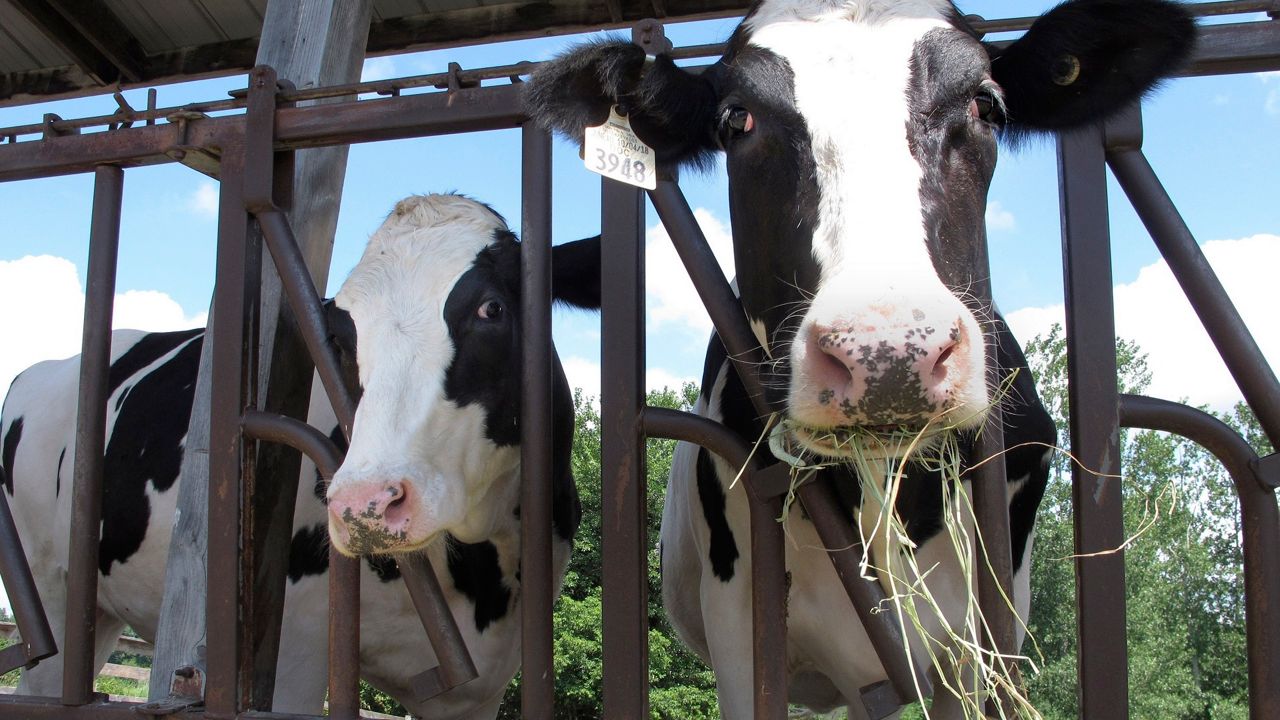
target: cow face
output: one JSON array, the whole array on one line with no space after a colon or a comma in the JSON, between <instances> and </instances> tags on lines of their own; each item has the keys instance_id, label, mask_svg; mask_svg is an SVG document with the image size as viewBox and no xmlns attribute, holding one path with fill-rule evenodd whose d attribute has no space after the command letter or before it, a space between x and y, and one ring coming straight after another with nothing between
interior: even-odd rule
<instances>
[{"instance_id":1,"label":"cow face","mask_svg":"<svg viewBox=\"0 0 1280 720\"><path fill-rule=\"evenodd\" d=\"M604 119L613 104L628 112L634 129L667 162L704 165L716 150L726 153L738 287L746 314L776 367L772 385L783 398L797 440L821 454L841 454L839 437L850 428L977 427L991 401L984 374L985 350L979 320L989 312L966 295L985 258L985 198L995 165L997 137L1092 123L1135 100L1188 54L1195 25L1176 5L1158 0L1074 0L1044 15L1020 40L1005 48L983 45L966 28L952 4L936 0L760 0L736 30L722 59L699 75L684 71L663 55L647 63L642 49L622 42L597 43L576 50L539 69L525 96L532 116L573 137Z\"/></svg>"},{"instance_id":2,"label":"cow face","mask_svg":"<svg viewBox=\"0 0 1280 720\"><path fill-rule=\"evenodd\" d=\"M355 367L361 392L349 451L329 487L330 536L336 547L344 553L402 552L423 547L447 532L465 543L485 539L498 519L514 508L519 460L520 372L520 248L503 220L484 205L456 195L414 196L401 202L370 241L362 258L335 298L335 335L355 335ZM555 248L557 296L583 306L598 306L598 238ZM569 389L556 361L557 410L561 412Z\"/></svg>"}]
</instances>

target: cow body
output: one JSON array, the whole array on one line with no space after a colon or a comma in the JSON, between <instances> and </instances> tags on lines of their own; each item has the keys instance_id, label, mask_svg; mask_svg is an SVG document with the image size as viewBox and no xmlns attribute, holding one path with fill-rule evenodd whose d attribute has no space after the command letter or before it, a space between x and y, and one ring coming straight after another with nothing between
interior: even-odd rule
<instances>
[{"instance_id":1,"label":"cow body","mask_svg":"<svg viewBox=\"0 0 1280 720\"><path fill-rule=\"evenodd\" d=\"M469 379L441 388L442 376L475 348L456 322L433 339L434 371L400 378L419 387L403 389L405 398L426 386L435 399L428 416L457 430L446 442L417 434L414 448L401 448L402 463L411 468L420 455L434 456L436 467L466 466L471 475L486 471L483 496L472 504L470 523L485 529L462 539L448 526L413 551L427 552L478 671L478 679L425 703L416 703L409 678L438 664L394 562L383 554L362 561L361 624L361 676L399 700L414 714L426 718L493 718L519 663L519 470L518 381L479 388ZM100 562L97 663L105 662L126 623L147 639L155 638L185 437L204 332L146 333L124 330L113 333ZM415 315L424 323L443 316L448 303L480 303L506 310L498 340L487 338L490 361L520 367L518 245L498 216L480 204L457 196L420 196L402 201L373 239L353 277L364 277L364 296L411 298L396 321ZM56 638L62 639L79 357L33 365L16 379L6 399L0 429L14 515ZM305 457L294 516L274 710L319 715L327 681L328 488ZM555 393L554 566L558 579L565 572L579 511L568 459L573 403L557 360ZM334 341L356 367L371 365L378 336L366 318L353 318L341 299L325 304ZM61 654L24 673L20 693L60 695ZM309 422L346 447L318 380L313 385ZM364 395L358 407L357 425L377 425L386 399ZM590 294L592 263L570 264L557 281L562 287L581 269ZM376 280L368 279L369 258L397 257ZM591 257L596 248L589 242L569 245ZM505 405L473 396L491 390ZM353 447L361 448L358 429Z\"/></svg>"},{"instance_id":2,"label":"cow body","mask_svg":"<svg viewBox=\"0 0 1280 720\"><path fill-rule=\"evenodd\" d=\"M756 0L715 64L696 74L620 40L575 48L539 70L524 95L531 116L575 140L617 108L662 162L707 167L714 152L726 154L737 285L744 311L767 359L761 375L770 404L783 409L768 442L776 457L833 486L854 530L867 544L864 571L906 606L921 624L904 630L915 663L932 666L935 690L931 717L980 715L981 692L960 638L976 639L968 552L977 535L967 506L975 436L992 404L1001 404L1005 417L1007 489L1015 568L1015 610L1027 618L1029 557L1034 516L1046 483L1055 430L1035 393L1022 353L991 305L971 292L986 280L984 211L999 138L1081 127L1099 121L1137 99L1189 54L1195 25L1176 4L1157 0L1073 0L1053 9L1012 45L985 45L946 0ZM713 666L725 718L752 717L749 518L738 471L698 447L680 445L673 464L662 528L663 594L668 614L684 641ZM863 717L859 690L886 677L809 520L796 506L786 512L790 699L819 709L848 704L853 717ZM719 340L712 338L697 411L723 422L748 443L763 442L766 427L729 364ZM890 532L881 512L890 497L902 531ZM992 353L1002 381L989 388L985 369ZM931 599L904 591L907 586L926 588Z\"/></svg>"}]
</instances>

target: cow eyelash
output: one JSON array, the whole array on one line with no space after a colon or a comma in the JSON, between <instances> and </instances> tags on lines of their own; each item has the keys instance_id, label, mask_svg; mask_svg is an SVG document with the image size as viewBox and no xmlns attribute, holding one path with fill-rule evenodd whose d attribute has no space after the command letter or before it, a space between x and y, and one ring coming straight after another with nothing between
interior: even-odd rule
<instances>
[{"instance_id":1,"label":"cow eyelash","mask_svg":"<svg viewBox=\"0 0 1280 720\"><path fill-rule=\"evenodd\" d=\"M981 86L970 101L968 111L971 118L993 124L997 124L1004 115L1004 106L1003 99L997 89L987 86Z\"/></svg>"}]
</instances>

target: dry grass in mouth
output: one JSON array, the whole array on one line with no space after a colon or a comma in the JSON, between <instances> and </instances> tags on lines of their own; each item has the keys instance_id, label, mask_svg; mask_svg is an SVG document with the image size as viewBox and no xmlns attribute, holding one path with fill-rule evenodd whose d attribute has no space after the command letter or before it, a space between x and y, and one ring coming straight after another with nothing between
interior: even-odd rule
<instances>
[{"instance_id":1,"label":"dry grass in mouth","mask_svg":"<svg viewBox=\"0 0 1280 720\"><path fill-rule=\"evenodd\" d=\"M847 466L855 472L861 484L863 502L856 525L864 548L859 567L864 578L882 584L887 596L878 612L893 612L904 634L906 658L914 669L922 658L937 669L938 684L933 694L949 693L959 701L966 718L987 718L985 700L997 694L1007 699L995 717L1041 720L1042 716L1030 703L1018 678L1017 665L1022 660L1037 668L1028 656L1000 654L983 647L982 639L990 635L976 595L978 572L991 572L971 501L963 483L965 471L957 428L963 423L949 422L944 413L919 427L852 427L823 431L780 420L769 434L769 447L775 457L791 466L792 481L779 522L785 523L798 486L826 467ZM906 477L908 464L941 476L951 491L942 493L942 533L967 592L960 607L948 613L926 582L941 563L921 567L905 524L895 511L898 494ZM1005 397L1012 382L1012 376L993 395L993 404ZM931 717L920 687L915 688L926 718ZM1003 603L1017 616L1011 597L1003 596ZM912 645L923 657L911 652Z\"/></svg>"}]
</instances>

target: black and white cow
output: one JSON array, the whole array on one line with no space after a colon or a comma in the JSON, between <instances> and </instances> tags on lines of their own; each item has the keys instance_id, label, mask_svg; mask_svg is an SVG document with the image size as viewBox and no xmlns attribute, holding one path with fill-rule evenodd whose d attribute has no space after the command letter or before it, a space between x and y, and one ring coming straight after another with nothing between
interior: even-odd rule
<instances>
[{"instance_id":1,"label":"black and white cow","mask_svg":"<svg viewBox=\"0 0 1280 720\"><path fill-rule=\"evenodd\" d=\"M328 490L307 461L296 507L274 709L319 714L326 684L328 526L339 549L361 553L427 551L479 672L479 678L424 704L415 704L409 678L437 664L394 562L374 556L364 564L361 606L361 675L423 718L493 718L520 661L519 552L520 246L501 218L482 204L456 195L430 195L405 198L372 237L362 258L327 309L332 332L347 360L356 360L362 392L348 456ZM150 639L156 630L181 462L204 331L166 333L116 332L113 338L100 569L97 663L105 662L124 624ZM78 358L38 363L15 379L5 403L1 426L5 488L56 637L62 638ZM554 563L559 577L565 570L580 513L569 462L574 413L567 381L557 359L554 392ZM554 248L556 298L584 307L599 306L599 241L587 240ZM60 695L61 654L23 674L20 693ZM358 529L347 529L339 518L354 505L364 506L369 482L397 493ZM341 439L330 405L316 382L310 421ZM383 533L369 530L385 519Z\"/></svg>"},{"instance_id":2,"label":"black and white cow","mask_svg":"<svg viewBox=\"0 0 1280 720\"><path fill-rule=\"evenodd\" d=\"M995 337L982 337L981 312L967 291L975 280L974 251L985 241L984 212L999 137L1069 129L1095 122L1134 101L1189 55L1195 24L1177 4L1158 0L1072 0L1045 14L1022 38L1006 46L982 43L947 0L756 0L717 63L697 74L619 40L580 46L540 69L526 91L528 111L546 125L576 140L617 106L663 162L708 167L715 152L726 154L738 288L749 322L772 360L766 382L786 408L783 439L832 477L856 527L869 536L880 506L864 488L882 486L892 457L873 461L878 477L858 477L843 460L884 451L854 437L929 429L926 447L941 441L941 426L967 446L995 396L983 377L986 355L993 350L1005 376L1018 372L1002 402L1006 421L1008 492L1016 570L1016 608L1024 619L1029 611L1028 566L1034 514L1043 493L1054 429L1035 392L1017 343L1001 322ZM752 716L748 512L736 469L694 446L682 445L674 462L662 525L663 594L668 614L685 642L714 667L725 718ZM787 652L793 701L822 709L849 704L854 717L863 717L858 689L886 677L807 518L792 508L788 522L789 628ZM940 534L945 482L937 474L910 460L894 506L915 546L872 536L870 567L898 567L903 553L913 553L944 616L920 612L925 632L942 638L941 623L958 628L970 594L950 541ZM717 337L711 340L698 411L726 423L750 443L761 437L762 426ZM933 717L959 717L962 704L944 692L934 699ZM930 663L918 633L908 632L916 662Z\"/></svg>"}]
</instances>

